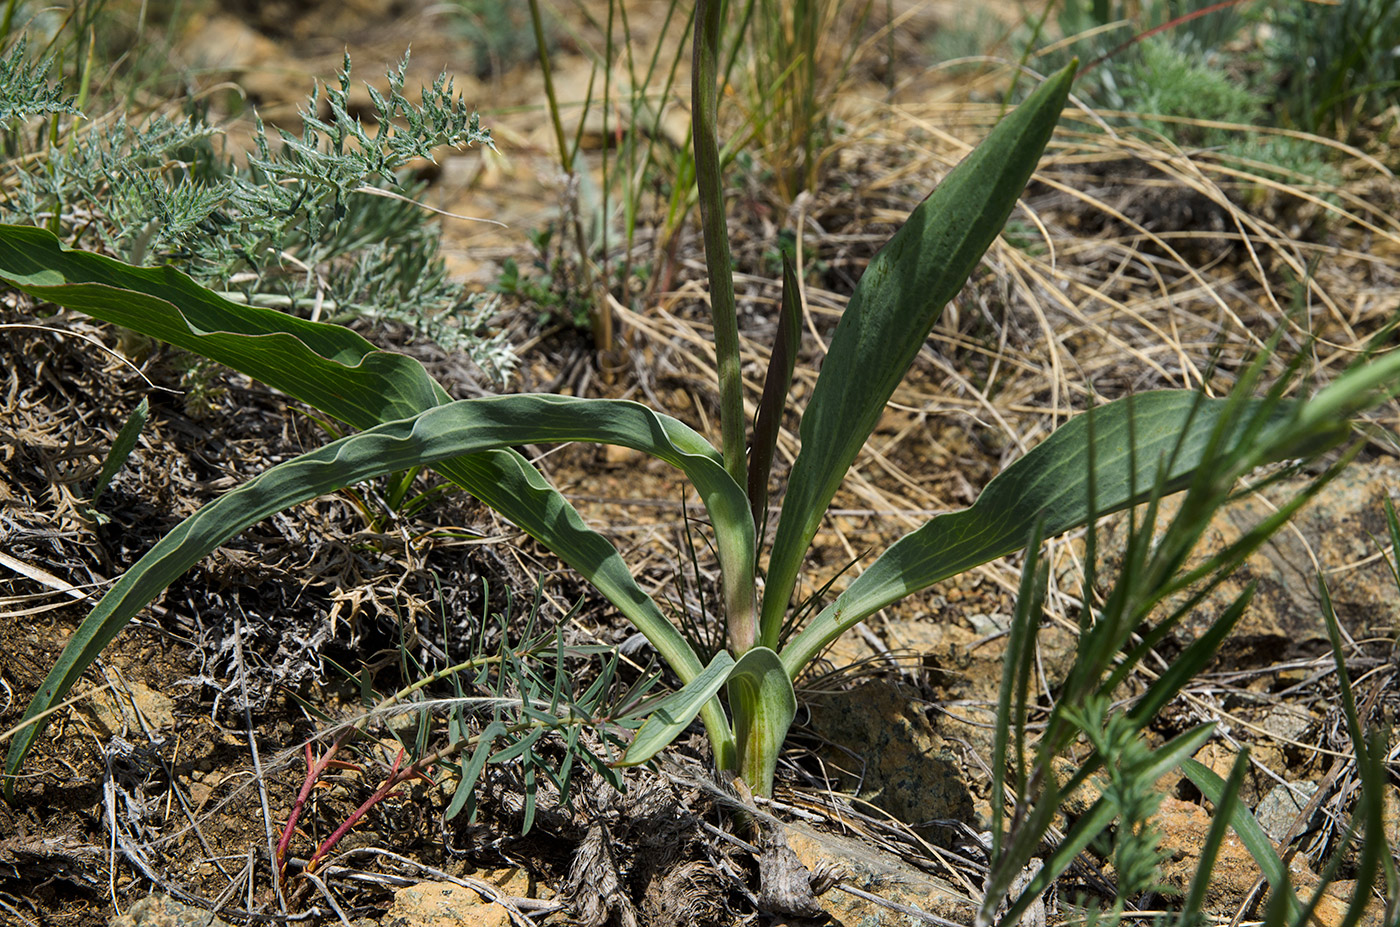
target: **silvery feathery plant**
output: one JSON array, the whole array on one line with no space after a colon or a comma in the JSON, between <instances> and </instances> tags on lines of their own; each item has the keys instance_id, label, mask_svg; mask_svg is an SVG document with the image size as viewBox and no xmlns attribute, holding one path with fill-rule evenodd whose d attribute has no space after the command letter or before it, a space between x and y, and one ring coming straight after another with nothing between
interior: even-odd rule
<instances>
[{"instance_id":1,"label":"silvery feathery plant","mask_svg":"<svg viewBox=\"0 0 1400 927\"><path fill-rule=\"evenodd\" d=\"M991 481L972 508L936 517L882 552L844 591L807 621L794 620L793 591L824 512L945 304L957 294L1009 216L1052 134L1074 78L1074 64L1049 77L940 183L870 263L839 322L800 426L801 446L779 508L776 534L764 557L759 548L771 459L797 353L799 302L794 274L787 272L778 335L753 431L746 435L734 300L716 130L720 3L699 0L694 50L693 93L695 151L719 375L721 448L663 412L633 402L526 394L453 401L415 359L374 347L349 329L227 301L171 267L144 269L63 247L48 231L0 226L0 278L38 299L65 305L225 363L361 431L268 470L206 505L159 542L112 586L70 640L31 704L7 757L9 787L48 715L125 624L193 564L248 526L289 506L382 474L428 465L518 525L582 575L639 629L683 684L647 718L621 761L644 763L700 717L719 769L736 772L757 794L772 794L776 761L797 707L793 682L842 632L901 597L1023 546L1035 527L1049 537L1158 492L1184 488L1196 467L1225 448L1247 446L1256 461L1285 458L1345 436L1348 417L1400 368L1395 354L1348 374L1311 401L1208 399L1192 391L1156 391L1113 402L1070 422ZM610 540L586 526L576 510L514 446L569 441L615 444L646 452L684 471L705 503L715 535L728 646L707 662L635 580Z\"/></svg>"},{"instance_id":2,"label":"silvery feathery plant","mask_svg":"<svg viewBox=\"0 0 1400 927\"><path fill-rule=\"evenodd\" d=\"M440 231L431 214L413 200L424 188L406 168L416 160L431 160L435 150L493 143L444 73L414 101L404 95L408 57L386 72L386 93L370 88L370 130L351 105L351 62L347 53L337 80L314 88L300 111L301 133L271 132L257 119L251 151L242 163L216 147L221 131L191 105L188 112L92 122L80 117L98 104L80 106L48 79L54 62L34 59L23 35L0 55L0 151L17 166L0 192L0 220L46 226L70 244L86 244L136 264L176 263L198 282L236 301L275 308L317 312L334 322L363 317L400 322L452 351L462 352L491 377L503 382L516 360L503 336L483 334L496 305L449 280L439 249ZM33 131L35 116L48 119L51 132Z\"/></svg>"}]
</instances>

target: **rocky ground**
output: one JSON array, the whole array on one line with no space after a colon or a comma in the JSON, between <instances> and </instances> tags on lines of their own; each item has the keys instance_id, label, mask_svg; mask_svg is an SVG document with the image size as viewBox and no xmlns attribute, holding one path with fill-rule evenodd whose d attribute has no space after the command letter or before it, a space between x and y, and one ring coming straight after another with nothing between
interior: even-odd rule
<instances>
[{"instance_id":1,"label":"rocky ground","mask_svg":"<svg viewBox=\"0 0 1400 927\"><path fill-rule=\"evenodd\" d=\"M325 750L336 724L358 716L367 693L389 693L465 656L524 648L526 615L543 636L521 666L539 667L566 646L571 676L592 681L631 629L548 555L468 497L447 491L421 512L374 523L344 494L310 503L255 527L189 573L117 639L43 737L0 815L0 922L31 925L316 923L390 927L544 923L645 924L970 922L984 880L992 717L1020 564L996 562L889 609L838 644L801 688L802 707L765 828L745 828L731 786L711 774L702 736L683 741L654 769L628 770L618 791L603 763L550 782L565 757L609 756L628 734L608 723L531 748L540 765L489 764L471 813L450 817L456 779L438 770L379 801L316 873L275 886L268 859L306 779L306 758ZM1097 394L1205 381L1224 389L1237 363L1272 325L1297 255L1318 255L1310 327L1323 379L1396 311L1400 232L1382 216L1400 197L1394 177L1353 164L1370 212L1322 224L1321 240L1281 243L1273 231L1317 227L1304 198L1238 192L1128 139L1112 149L1085 130L1083 114L1071 116L1028 200L1056 252L1002 245L938 327L825 524L811 568L815 586L935 512L967 504L1002 465ZM0 329L0 642L0 730L14 724L97 593L176 523L223 489L326 439L319 422L254 381L213 369L191 391L187 357L160 348L133 367L107 328L3 294L3 322L51 326ZM1325 574L1347 639L1345 657L1368 722L1393 725L1400 713L1394 647L1400 603L1383 507L1397 483L1389 408L1356 463L1157 649L1162 667L1249 581L1260 584L1255 604L1213 665L1160 718L1154 744L1206 719L1220 724L1196 759L1224 775L1242 747L1252 759L1242 796L1305 887L1339 846L1357 783L1314 577ZM197 8L178 45L177 61L212 82L234 80L268 119L289 122L312 77L332 75L346 46L366 78L413 46L413 80L448 69L494 131L498 150L444 158L428 194L440 209L501 219L509 228L445 222L452 271L479 286L493 282L506 256L530 260L529 231L559 220L562 183L534 62L469 54L441 10L421 4L224 2ZM824 333L881 238L996 114L966 105L973 79L913 67L952 13L924 4L902 19L895 58L858 73L835 104L850 122L820 195L779 205L751 180L736 181L735 240L750 359L765 358L775 274L764 260L783 225L798 222L812 251L809 325ZM697 240L680 234L667 284L618 314L619 347L604 353L585 329L537 322L539 307L507 299L523 347L516 387L647 398L703 430L713 424ZM647 584L678 603L713 585L703 538L673 474L630 453L571 446L544 457L544 469L623 550ZM428 710L374 721L312 792L289 853L297 866L384 781L400 748L435 744L445 720ZM1051 544L1054 586L1039 640L1037 686L1052 694L1073 660L1085 539ZM1165 886L1185 889L1211 820L1199 792L1178 776L1160 782ZM1216 917L1253 916L1265 900L1258 866L1232 836L1215 868L1206 908ZM1112 897L1115 873L1095 847L1042 903L1050 923L1072 917L1078 899ZM557 84L586 85L598 3L560 13ZM138 449L95 509L86 489L118 429L142 395L152 410ZM486 388L455 359L390 327L362 332L375 343L412 352L459 396ZM1225 545L1300 488L1284 481L1220 514L1206 545ZM786 910L759 873L796 872L818 907ZM632 5L638 44L676 40L651 5ZM1386 827L1400 847L1400 800L1391 735ZM1349 898L1346 862L1317 915L1331 926ZM524 670L460 681L470 696L533 678ZM1101 576L1112 575L1124 527L1103 528ZM628 659L613 667L619 697L650 673ZM597 169L608 137L584 122L589 169ZM683 134L684 107L673 104L666 131ZM1089 807L1082 796L1063 809L1063 827Z\"/></svg>"}]
</instances>

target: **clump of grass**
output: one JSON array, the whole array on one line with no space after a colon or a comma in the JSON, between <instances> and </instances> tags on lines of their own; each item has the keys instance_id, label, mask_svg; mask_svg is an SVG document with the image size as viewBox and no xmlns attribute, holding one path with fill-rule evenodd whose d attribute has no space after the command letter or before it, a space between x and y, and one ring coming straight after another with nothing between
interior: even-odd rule
<instances>
[{"instance_id":1,"label":"clump of grass","mask_svg":"<svg viewBox=\"0 0 1400 927\"><path fill-rule=\"evenodd\" d=\"M1159 131L1179 146L1220 148L1238 160L1280 176L1337 183L1336 155L1320 141L1312 142L1295 130L1346 142L1358 140L1357 130L1385 108L1377 91L1400 84L1400 68L1392 51L1400 42L1400 17L1393 5L1362 0L1326 5L1299 3L1250 12L1243 3L1147 3L1138 8L1105 2L1070 1L1059 7L1059 24L1066 37L1054 46L1053 61L1073 51L1094 60L1083 87L1100 106L1119 111L1115 121ZM1279 127L1295 133L1260 135L1253 127ZM1256 41L1249 27L1257 27L1268 39Z\"/></svg>"},{"instance_id":2,"label":"clump of grass","mask_svg":"<svg viewBox=\"0 0 1400 927\"><path fill-rule=\"evenodd\" d=\"M1273 34L1265 49L1278 87L1278 121L1282 125L1348 142L1375 136L1382 145L1392 136L1397 120L1395 101L1400 82L1400 6L1388 0L1341 0L1335 3L1285 3L1273 7Z\"/></svg>"},{"instance_id":3,"label":"clump of grass","mask_svg":"<svg viewBox=\"0 0 1400 927\"><path fill-rule=\"evenodd\" d=\"M794 4L771 0L750 0L737 20L730 43L744 55L743 81L747 128L752 137L752 150L771 174L776 194L789 203L801 192L818 189L824 153L833 144L838 127L832 115L832 103L839 89L846 83L861 45L857 40L872 12L872 0L843 4L834 0L799 0Z\"/></svg>"}]
</instances>

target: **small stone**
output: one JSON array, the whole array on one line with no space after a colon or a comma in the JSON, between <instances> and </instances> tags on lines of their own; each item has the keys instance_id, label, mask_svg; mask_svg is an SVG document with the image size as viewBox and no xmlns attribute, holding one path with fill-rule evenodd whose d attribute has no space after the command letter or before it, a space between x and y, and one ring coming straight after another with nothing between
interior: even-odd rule
<instances>
[{"instance_id":1,"label":"small stone","mask_svg":"<svg viewBox=\"0 0 1400 927\"><path fill-rule=\"evenodd\" d=\"M1297 817L1303 812L1312 796L1317 792L1318 785L1309 781L1290 784L1280 784L1268 792L1259 802L1254 810L1255 818L1273 841L1282 842Z\"/></svg>"},{"instance_id":2,"label":"small stone","mask_svg":"<svg viewBox=\"0 0 1400 927\"><path fill-rule=\"evenodd\" d=\"M984 636L1005 632L1009 629L1012 620L1009 616L998 614L991 615L974 613L966 615L965 618L977 634Z\"/></svg>"},{"instance_id":3,"label":"small stone","mask_svg":"<svg viewBox=\"0 0 1400 927\"><path fill-rule=\"evenodd\" d=\"M210 911L182 903L166 895L151 895L134 903L125 914L116 917L109 922L109 927L231 927L227 922L213 915Z\"/></svg>"},{"instance_id":4,"label":"small stone","mask_svg":"<svg viewBox=\"0 0 1400 927\"><path fill-rule=\"evenodd\" d=\"M842 890L839 885L846 885L898 904L913 907L957 923L970 923L976 909L976 902L951 884L910 866L897 856L880 850L870 843L816 830L803 825L788 825L786 839L799 861L820 881L834 881L838 886L819 894L818 902L830 918L831 927L893 927L913 922L908 916Z\"/></svg>"},{"instance_id":5,"label":"small stone","mask_svg":"<svg viewBox=\"0 0 1400 927\"><path fill-rule=\"evenodd\" d=\"M79 707L79 712L103 738L121 733L123 729L134 732L143 731L142 719L146 727L156 732L174 729L174 702L170 697L139 682L131 682L124 686L102 690L89 701Z\"/></svg>"},{"instance_id":6,"label":"small stone","mask_svg":"<svg viewBox=\"0 0 1400 927\"><path fill-rule=\"evenodd\" d=\"M939 821L974 822L971 793L962 776L961 766L912 696L898 686L875 680L852 689L811 700L811 726L825 739L836 746L827 755L832 768L844 771L843 783L856 789L858 796L904 822L917 827ZM954 833L945 826L933 826L924 830L925 838L947 845Z\"/></svg>"},{"instance_id":7,"label":"small stone","mask_svg":"<svg viewBox=\"0 0 1400 927\"><path fill-rule=\"evenodd\" d=\"M508 927L511 922L509 912L501 905L486 901L473 889L453 883L439 882L423 882L396 890L392 903L382 922L383 927Z\"/></svg>"},{"instance_id":8,"label":"small stone","mask_svg":"<svg viewBox=\"0 0 1400 927\"><path fill-rule=\"evenodd\" d=\"M504 905L485 899L476 889L454 883L425 881L397 890L380 927L507 927L511 922L510 913ZM517 868L478 872L470 878L490 885L504 897L537 897L537 888L527 871Z\"/></svg>"},{"instance_id":9,"label":"small stone","mask_svg":"<svg viewBox=\"0 0 1400 927\"><path fill-rule=\"evenodd\" d=\"M1288 704L1281 704L1269 711L1262 720L1260 726L1271 735L1286 741L1299 742L1313 722L1311 715L1295 706Z\"/></svg>"},{"instance_id":10,"label":"small stone","mask_svg":"<svg viewBox=\"0 0 1400 927\"><path fill-rule=\"evenodd\" d=\"M1172 798L1164 798L1154 819L1162 835L1160 847L1168 855L1159 870L1163 884L1182 893L1188 889L1200 863L1201 853L1211 826L1211 816L1198 805ZM1232 913L1252 890L1261 873L1249 853L1233 830L1228 830L1222 842L1213 867L1204 904L1205 913L1227 915Z\"/></svg>"}]
</instances>

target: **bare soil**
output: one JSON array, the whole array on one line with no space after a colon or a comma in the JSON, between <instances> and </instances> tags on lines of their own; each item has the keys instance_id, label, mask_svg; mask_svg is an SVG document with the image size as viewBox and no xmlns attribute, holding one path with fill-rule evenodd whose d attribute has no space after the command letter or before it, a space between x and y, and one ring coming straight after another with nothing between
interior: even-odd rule
<instances>
[{"instance_id":1,"label":"bare soil","mask_svg":"<svg viewBox=\"0 0 1400 927\"><path fill-rule=\"evenodd\" d=\"M461 492L443 491L418 515L386 513L373 486L359 497L326 497L260 524L192 570L117 638L40 740L0 815L0 923L100 926L151 892L219 911L229 923L285 921L271 888L270 849L306 778L306 745L319 754L333 725L358 713L363 686L386 694L473 653L485 637L509 638L539 595L538 624L572 646L619 645L632 631L548 554ZM937 328L824 525L806 582L814 589L936 512L968 504L999 469L1097 392L1227 382L1271 311L1263 294L1286 276L1285 248L1256 254L1231 237L1234 217L1206 193L1141 182L1175 177L1143 159L1124 167L1065 149L1030 199L1062 241L1056 278L1014 247L1002 246ZM138 347L78 316L5 296L0 322L51 326L0 329L0 577L0 731L15 724L94 597L180 520L223 490L327 439L317 420L259 384L162 347ZM759 855L743 845L721 794L696 784L708 752L698 735L676 747L677 766L627 773L625 796L589 769L578 772L570 801L504 765L487 767L476 817L446 820L451 780L409 782L378 804L341 844L323 890L304 878L290 888L291 914L312 923L387 924L395 889L409 880L524 870L545 923L727 924L776 917L757 894ZM977 714L992 696L1001 653L987 622L1013 612L1016 563L987 566L887 611L831 654L813 689L845 689L861 676L895 677L946 738L977 811L958 834L923 830L898 847L914 864L981 883L970 835L984 828L988 786ZM538 322L537 306L506 304L526 349L515 387L647 399L707 432L715 424L697 240L683 232L665 286L636 318L620 317L620 347L603 357L585 330ZM899 105L854 130L833 156L828 190L807 202L809 325L827 333L866 261L943 165L959 155L927 121L952 113L955 79L923 110ZM458 79L481 102L502 154L446 160L431 191L437 206L507 220L510 230L448 223L448 254L461 277L487 284L506 255L530 260L526 231L558 220L559 177L533 63L519 62ZM327 78L349 44L362 77L414 46L415 75L462 68L460 42L417 4L386 12L376 4L230 3L199 10L186 53L209 56L237 24L251 58L226 64L286 117L286 67ZM527 449L660 595L693 613L696 589L713 594L713 572L694 501L667 467L610 448ZM1352 349L1396 308L1397 234L1335 226L1324 246L1340 258L1318 270L1329 308L1308 320L1315 335ZM1218 668L1244 691L1281 694L1305 720L1284 735L1261 725L1237 738L1266 745L1273 772L1321 779L1325 756L1348 749L1312 655ZM785 209L747 179L736 194L735 243L751 381L761 379L777 290L769 256ZM316 788L289 853L300 862L381 783L397 759L390 730L376 726ZM782 770L778 799L808 818L843 822L874 845L860 802L822 790L829 757L816 730L800 724ZM1376 717L1394 719L1392 620L1354 629ZM86 493L114 435L143 395L152 409L138 448L95 508ZM371 330L366 338L416 354L459 396L486 388L458 363L396 330ZM1074 542L1053 550L1065 586L1045 663L1063 662L1072 645ZM898 45L906 66L950 15L938 8L915 10ZM577 85L589 69L583 48L561 38L555 66ZM1187 700L1166 715L1159 737L1204 717L1209 703ZM848 91L847 109L879 96L886 61ZM634 4L637 34L660 39L659 8ZM1080 867L1075 888L1106 892L1105 874ZM1372 179L1377 211L1397 198L1393 179ZM131 698L140 712L95 709L107 692ZM524 834L524 794L535 788L541 807ZM952 850L953 863L916 849L925 838ZM648 670L622 663L619 684L635 684ZM618 731L583 734L601 755ZM572 669L586 680L599 664L581 659ZM779 485L793 442L780 445ZM1308 845L1316 860L1337 838ZM1205 226L1218 238L1185 240Z\"/></svg>"}]
</instances>

